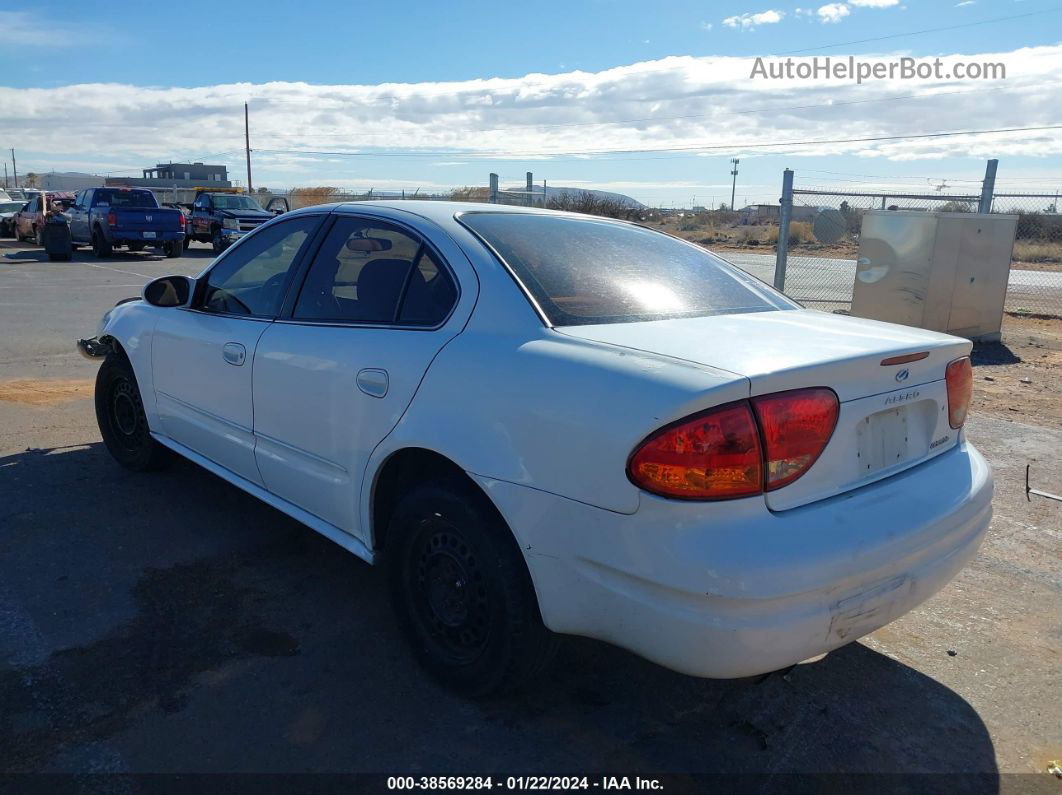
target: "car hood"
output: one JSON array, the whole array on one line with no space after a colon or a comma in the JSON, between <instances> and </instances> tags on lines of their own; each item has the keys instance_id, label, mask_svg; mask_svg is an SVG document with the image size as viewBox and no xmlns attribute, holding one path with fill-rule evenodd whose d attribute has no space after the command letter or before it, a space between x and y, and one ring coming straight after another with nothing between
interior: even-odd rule
<instances>
[{"instance_id":1,"label":"car hood","mask_svg":"<svg viewBox=\"0 0 1062 795\"><path fill-rule=\"evenodd\" d=\"M784 310L642 322L561 327L554 330L573 337L664 355L732 372L748 378L752 395L812 386L829 386L845 401L944 378L946 363L969 352L971 342L950 335L871 320L807 310ZM925 358L902 365L908 372L898 381L899 367L882 365L882 360L896 355L930 352Z\"/></svg>"},{"instance_id":2,"label":"car hood","mask_svg":"<svg viewBox=\"0 0 1062 795\"><path fill-rule=\"evenodd\" d=\"M242 210L223 210L218 212L222 218L247 219L256 220L259 219L269 219L274 216L266 211Z\"/></svg>"}]
</instances>

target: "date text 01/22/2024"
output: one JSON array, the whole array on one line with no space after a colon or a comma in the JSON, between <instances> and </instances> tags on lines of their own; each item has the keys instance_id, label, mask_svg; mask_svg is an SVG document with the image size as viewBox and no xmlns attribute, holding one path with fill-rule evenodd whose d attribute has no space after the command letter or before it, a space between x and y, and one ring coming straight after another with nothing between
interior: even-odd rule
<instances>
[{"instance_id":1,"label":"date text 01/22/2024","mask_svg":"<svg viewBox=\"0 0 1062 795\"><path fill-rule=\"evenodd\" d=\"M387 779L387 789L396 791L437 790L490 790L496 788L506 790L612 790L637 790L646 791L663 790L663 785L658 779L626 776L604 776L598 777L576 776L509 776L505 777L479 776L392 776Z\"/></svg>"}]
</instances>

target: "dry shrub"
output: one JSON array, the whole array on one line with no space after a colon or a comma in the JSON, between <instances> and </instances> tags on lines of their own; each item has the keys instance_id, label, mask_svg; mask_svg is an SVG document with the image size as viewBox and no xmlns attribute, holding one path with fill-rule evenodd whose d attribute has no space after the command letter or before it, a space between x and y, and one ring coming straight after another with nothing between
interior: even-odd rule
<instances>
[{"instance_id":1,"label":"dry shrub","mask_svg":"<svg viewBox=\"0 0 1062 795\"><path fill-rule=\"evenodd\" d=\"M295 188L290 193L292 209L328 203L335 201L340 191L337 187L322 187Z\"/></svg>"},{"instance_id":2,"label":"dry shrub","mask_svg":"<svg viewBox=\"0 0 1062 795\"><path fill-rule=\"evenodd\" d=\"M789 241L790 245L802 243L812 243L816 241L813 232L812 224L808 222L791 222L789 229ZM775 228L773 242L777 242L777 228Z\"/></svg>"},{"instance_id":3,"label":"dry shrub","mask_svg":"<svg viewBox=\"0 0 1062 795\"><path fill-rule=\"evenodd\" d=\"M549 196L546 206L550 209L567 211L614 218L630 220L638 219L643 211L617 200L588 193L565 192Z\"/></svg>"},{"instance_id":4,"label":"dry shrub","mask_svg":"<svg viewBox=\"0 0 1062 795\"><path fill-rule=\"evenodd\" d=\"M453 189L450 196L451 200L458 201L485 202L489 200L490 194L489 188L478 186L467 186Z\"/></svg>"}]
</instances>

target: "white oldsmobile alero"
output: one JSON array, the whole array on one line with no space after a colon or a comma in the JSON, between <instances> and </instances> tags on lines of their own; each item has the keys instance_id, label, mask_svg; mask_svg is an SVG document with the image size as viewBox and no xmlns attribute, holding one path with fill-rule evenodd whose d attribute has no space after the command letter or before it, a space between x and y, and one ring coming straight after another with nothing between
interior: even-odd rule
<instances>
[{"instance_id":1,"label":"white oldsmobile alero","mask_svg":"<svg viewBox=\"0 0 1062 795\"><path fill-rule=\"evenodd\" d=\"M164 277L106 313L96 337L78 342L83 354L103 358L96 384L96 414L105 445L120 464L135 470L154 468L175 451L304 523L369 562L384 562L398 621L420 661L443 682L465 693L480 694L513 686L545 666L561 632L603 639L678 671L705 677L737 677L776 670L844 645L908 612L944 586L975 553L991 520L991 470L962 432L972 389L969 341L917 329L807 310L699 247L633 224L567 213L477 204L406 201L317 206L285 214L259 228L212 262L198 278Z\"/></svg>"}]
</instances>

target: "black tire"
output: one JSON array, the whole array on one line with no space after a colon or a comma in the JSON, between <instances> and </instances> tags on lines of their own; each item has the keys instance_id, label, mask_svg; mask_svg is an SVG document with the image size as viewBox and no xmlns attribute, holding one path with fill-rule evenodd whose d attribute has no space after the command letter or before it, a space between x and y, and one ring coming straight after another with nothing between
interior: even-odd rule
<instances>
[{"instance_id":1,"label":"black tire","mask_svg":"<svg viewBox=\"0 0 1062 795\"><path fill-rule=\"evenodd\" d=\"M211 245L214 254L221 254L225 249L225 245L223 237L222 237L220 228L216 228L212 231L211 238Z\"/></svg>"},{"instance_id":2,"label":"black tire","mask_svg":"<svg viewBox=\"0 0 1062 795\"><path fill-rule=\"evenodd\" d=\"M95 388L95 408L98 425L105 445L110 453L121 466L134 471L144 471L161 468L171 459L170 451L151 438L139 390L132 367L124 355L115 353L107 356L98 372Z\"/></svg>"},{"instance_id":3,"label":"black tire","mask_svg":"<svg viewBox=\"0 0 1062 795\"><path fill-rule=\"evenodd\" d=\"M186 235L183 241L183 250L186 251L189 249L192 241L191 235Z\"/></svg>"},{"instance_id":4,"label":"black tire","mask_svg":"<svg viewBox=\"0 0 1062 795\"><path fill-rule=\"evenodd\" d=\"M559 639L544 626L528 570L511 532L489 501L472 486L455 479L415 485L400 501L389 524L387 558L390 595L399 623L419 662L444 685L467 696L483 696L516 689L544 670L555 652Z\"/></svg>"},{"instance_id":5,"label":"black tire","mask_svg":"<svg viewBox=\"0 0 1062 795\"><path fill-rule=\"evenodd\" d=\"M177 258L181 256L183 252L183 244L179 241L170 241L165 244L164 248L165 256L169 258Z\"/></svg>"},{"instance_id":6,"label":"black tire","mask_svg":"<svg viewBox=\"0 0 1062 795\"><path fill-rule=\"evenodd\" d=\"M102 234L99 230L95 230L92 235L92 247L93 253L96 258L105 258L112 255L113 249L110 243L106 241Z\"/></svg>"}]
</instances>

